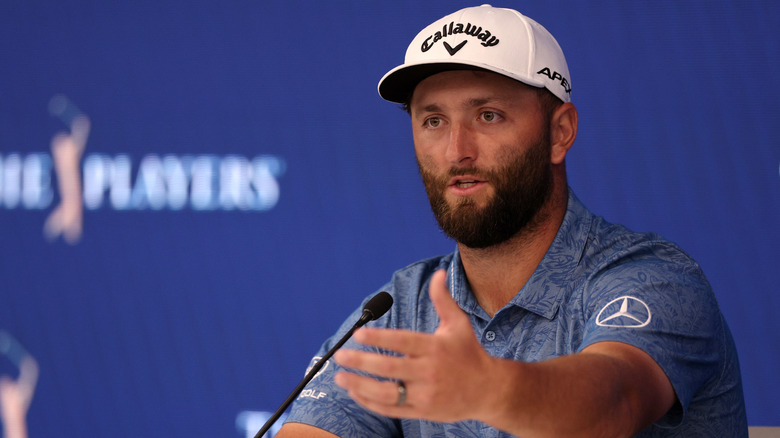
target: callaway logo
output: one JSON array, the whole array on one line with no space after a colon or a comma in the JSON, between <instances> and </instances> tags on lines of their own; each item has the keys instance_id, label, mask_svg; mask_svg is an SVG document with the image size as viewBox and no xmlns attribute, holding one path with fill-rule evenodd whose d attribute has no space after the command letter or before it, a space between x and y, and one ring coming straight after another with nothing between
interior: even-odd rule
<instances>
[{"instance_id":1,"label":"callaway logo","mask_svg":"<svg viewBox=\"0 0 780 438\"><path fill-rule=\"evenodd\" d=\"M468 36L475 37L482 41L481 45L487 47L495 46L499 43L499 39L493 36L491 32L487 30L469 23L465 24L452 22L443 26L441 31L438 31L424 40L421 47L421 52L427 52L436 43L443 38L451 35L464 34ZM464 40L454 47L445 42L444 45L451 57L466 45L467 40Z\"/></svg>"},{"instance_id":2,"label":"callaway logo","mask_svg":"<svg viewBox=\"0 0 780 438\"><path fill-rule=\"evenodd\" d=\"M628 296L623 296L608 303L599 313L596 319L596 325L604 327L630 327L637 328L647 326L651 320L651 313L649 307L640 299Z\"/></svg>"},{"instance_id":3,"label":"callaway logo","mask_svg":"<svg viewBox=\"0 0 780 438\"><path fill-rule=\"evenodd\" d=\"M445 48L452 57L454 55L468 42L465 40L453 48L445 41L443 44Z\"/></svg>"}]
</instances>

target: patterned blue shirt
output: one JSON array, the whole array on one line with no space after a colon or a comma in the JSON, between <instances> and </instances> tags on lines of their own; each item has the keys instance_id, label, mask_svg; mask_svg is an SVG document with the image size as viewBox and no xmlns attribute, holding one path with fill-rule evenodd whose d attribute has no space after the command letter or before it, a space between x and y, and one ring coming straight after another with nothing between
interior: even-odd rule
<instances>
[{"instance_id":1,"label":"patterned blue shirt","mask_svg":"<svg viewBox=\"0 0 780 438\"><path fill-rule=\"evenodd\" d=\"M438 324L438 317L428 295L430 277L438 269L447 268L448 285L454 298L470 318L476 335L485 350L492 356L530 362L576 353L597 342L617 341L633 345L648 353L663 369L673 385L678 401L672 410L659 421L639 433L638 437L747 437L747 423L736 347L709 284L698 264L674 244L654 234L634 233L621 226L611 224L589 212L570 190L567 213L552 245L528 282L507 305L491 318L478 304L470 289L457 251L447 256L420 261L396 272L389 283L382 288L394 297L394 305L386 315L369 324L376 327L407 329L433 334ZM340 367L331 359L296 400L287 421L310 424L344 437L507 437L512 436L480 422L437 423L421 420L393 419L377 415L360 407L332 380ZM312 361L316 362L358 319L362 305L324 345ZM344 348L366 349L353 341L349 341Z\"/></svg>"}]
</instances>

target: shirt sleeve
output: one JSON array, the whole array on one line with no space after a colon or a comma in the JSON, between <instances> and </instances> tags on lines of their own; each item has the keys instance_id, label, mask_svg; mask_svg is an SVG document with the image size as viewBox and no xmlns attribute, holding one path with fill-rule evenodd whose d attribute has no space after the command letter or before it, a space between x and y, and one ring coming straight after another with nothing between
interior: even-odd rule
<instances>
[{"instance_id":1,"label":"shirt sleeve","mask_svg":"<svg viewBox=\"0 0 780 438\"><path fill-rule=\"evenodd\" d=\"M323 429L342 437L388 437L401 436L396 420L374 414L358 405L342 388L335 384L334 377L337 372L344 369L331 358L304 389L295 401L285 422L303 423ZM354 324L362 313L362 306L348 318L335 335L328 339L312 359L307 372ZM365 350L367 348L350 339L342 348Z\"/></svg>"},{"instance_id":2,"label":"shirt sleeve","mask_svg":"<svg viewBox=\"0 0 780 438\"><path fill-rule=\"evenodd\" d=\"M649 354L665 372L675 391L678 402L656 425L664 427L673 427L681 423L694 394L707 380L722 374L723 321L716 300L709 284L697 264L674 246L651 247L621 258L591 278L584 297L585 327L580 351L589 345L604 341L616 341L633 345Z\"/></svg>"}]
</instances>

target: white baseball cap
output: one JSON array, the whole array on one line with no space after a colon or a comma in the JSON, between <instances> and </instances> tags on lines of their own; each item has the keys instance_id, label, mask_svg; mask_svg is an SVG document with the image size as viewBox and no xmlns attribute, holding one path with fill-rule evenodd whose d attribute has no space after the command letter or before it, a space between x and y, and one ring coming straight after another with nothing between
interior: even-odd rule
<instances>
[{"instance_id":1,"label":"white baseball cap","mask_svg":"<svg viewBox=\"0 0 780 438\"><path fill-rule=\"evenodd\" d=\"M425 28L413 39L406 52L404 64L389 71L379 82L378 91L381 97L392 102L405 103L418 83L427 77L443 71L468 69L492 71L535 87L545 87L564 102L571 102L571 82L566 61L560 46L551 34L538 23L514 10L483 5L463 9L444 17Z\"/></svg>"}]
</instances>

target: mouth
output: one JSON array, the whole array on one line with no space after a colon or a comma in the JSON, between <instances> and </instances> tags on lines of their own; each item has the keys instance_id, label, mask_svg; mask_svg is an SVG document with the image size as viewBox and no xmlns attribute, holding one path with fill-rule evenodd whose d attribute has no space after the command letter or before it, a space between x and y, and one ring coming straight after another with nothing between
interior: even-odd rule
<instances>
[{"instance_id":1,"label":"mouth","mask_svg":"<svg viewBox=\"0 0 780 438\"><path fill-rule=\"evenodd\" d=\"M470 187L477 183L486 182L470 175L465 175L463 176L457 176L451 179L450 180L449 185L453 186L464 187Z\"/></svg>"},{"instance_id":2,"label":"mouth","mask_svg":"<svg viewBox=\"0 0 780 438\"><path fill-rule=\"evenodd\" d=\"M475 177L468 175L464 176L460 176L452 178L449 182L449 186L461 190L470 188L478 185L485 182L485 181Z\"/></svg>"},{"instance_id":3,"label":"mouth","mask_svg":"<svg viewBox=\"0 0 780 438\"><path fill-rule=\"evenodd\" d=\"M458 181L453 185L459 188L467 188L477 184L479 182L475 180L461 180L463 181Z\"/></svg>"}]
</instances>

